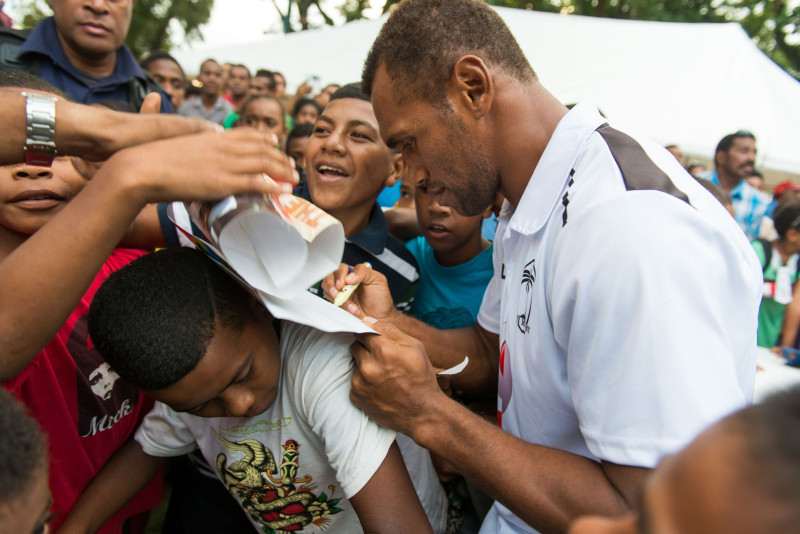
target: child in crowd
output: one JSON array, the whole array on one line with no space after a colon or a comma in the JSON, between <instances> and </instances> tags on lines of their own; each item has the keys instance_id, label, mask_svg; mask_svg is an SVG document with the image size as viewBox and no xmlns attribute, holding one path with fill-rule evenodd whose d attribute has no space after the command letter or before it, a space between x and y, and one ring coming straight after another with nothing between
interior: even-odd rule
<instances>
[{"instance_id":1,"label":"child in crowd","mask_svg":"<svg viewBox=\"0 0 800 534\"><path fill-rule=\"evenodd\" d=\"M777 350L781 347L794 348L800 322L800 284L796 284L798 275L798 261L800 257L800 201L795 200L779 205L774 214L774 223L778 238L771 242L761 239L751 242L762 265L764 277L764 291L758 315L758 334L757 341L759 346Z\"/></svg>"},{"instance_id":2,"label":"child in crowd","mask_svg":"<svg viewBox=\"0 0 800 534\"><path fill-rule=\"evenodd\" d=\"M305 156L309 139L313 132L313 124L301 124L294 127L289 133L286 139L285 147L285 151L295 162L297 167L305 170Z\"/></svg>"},{"instance_id":3,"label":"child in crowd","mask_svg":"<svg viewBox=\"0 0 800 534\"><path fill-rule=\"evenodd\" d=\"M42 534L47 532L47 525L50 518L49 512L52 499L48 485L48 466L47 443L36 422L26 414L22 405L14 400L9 394L0 389L0 426L3 430L0 434L0 526L0 531L5 533Z\"/></svg>"},{"instance_id":4,"label":"child in crowd","mask_svg":"<svg viewBox=\"0 0 800 534\"><path fill-rule=\"evenodd\" d=\"M254 128L258 131L275 134L279 142L279 147L286 133L285 116L283 107L280 101L274 96L267 94L258 94L247 97L243 102L239 109L239 117L234 126L240 126Z\"/></svg>"},{"instance_id":5,"label":"child in crowd","mask_svg":"<svg viewBox=\"0 0 800 534\"><path fill-rule=\"evenodd\" d=\"M639 511L617 518L584 518L574 522L569 534L641 534L667 532L679 533L782 534L800 532L800 446L800 388L795 388L772 395L762 403L740 410L708 428L681 451L662 460L646 482Z\"/></svg>"},{"instance_id":6,"label":"child in crowd","mask_svg":"<svg viewBox=\"0 0 800 534\"><path fill-rule=\"evenodd\" d=\"M50 486L53 496L54 528L58 528L78 496L111 455L130 438L151 404L138 390L123 380L104 362L88 338L86 315L95 292L107 275L146 251L116 248L136 217L150 203L179 199L212 199L234 193L275 191L275 187L252 179L253 174L289 169L282 156L264 154L265 138L252 132L240 132L228 134L208 133L160 140L128 148L110 157L89 180L76 171L73 161L88 169L83 160L57 157L51 167L12 165L0 168L0 307L3 311L4 352L0 372L3 387L24 404L49 438ZM169 132L200 132L206 123L173 116L131 120L124 114L72 104L50 85L25 73L6 71L0 73L0 84L61 98L55 105L61 118L77 114L111 140L135 130L140 142L167 136ZM100 533L119 533L127 519L155 506L161 500L160 483L157 479L105 525ZM159 95L149 95L142 109L158 110ZM121 123L127 132L114 131ZM144 525L133 525L133 533Z\"/></svg>"},{"instance_id":7,"label":"child in crowd","mask_svg":"<svg viewBox=\"0 0 800 534\"><path fill-rule=\"evenodd\" d=\"M416 186L414 193L416 213L422 235L410 240L406 245L416 259L420 272L420 281L410 313L424 322L440 329L458 328L474 325L485 290L493 274L492 243L482 236L482 221L492 214L492 207L488 206L483 214L470 217L461 215L451 208L442 206L436 201L436 196L428 192L425 186Z\"/></svg>"},{"instance_id":8,"label":"child in crowd","mask_svg":"<svg viewBox=\"0 0 800 534\"><path fill-rule=\"evenodd\" d=\"M355 338L350 334L329 334L287 321L276 322L261 303L201 251L179 247L150 254L111 275L96 295L89 313L89 331L100 353L120 375L159 401L131 440L108 463L82 497L65 524L66 531L93 531L157 472L164 457L184 454L198 447L210 464L214 465L225 488L238 499L258 532L378 532L390 528L395 532L431 532L394 440L395 434L373 422L349 401L353 360L349 348Z\"/></svg>"},{"instance_id":9,"label":"child in crowd","mask_svg":"<svg viewBox=\"0 0 800 534\"><path fill-rule=\"evenodd\" d=\"M317 118L322 111L322 106L314 100L309 98L302 98L295 103L292 113L293 126L297 126L305 123L314 124Z\"/></svg>"},{"instance_id":10,"label":"child in crowd","mask_svg":"<svg viewBox=\"0 0 800 534\"><path fill-rule=\"evenodd\" d=\"M493 244L482 236L483 221L492 215L492 206L488 206L482 215L464 216L449 207L441 206L425 186L412 187L405 179L401 187L413 198L418 224L422 234L408 241L406 245L416 259L420 273L419 285L411 309L411 314L428 324L443 329L467 327L475 323L485 290L493 274ZM445 462L438 462L438 472L445 485L450 503L448 532L476 533L480 524L491 506L492 499L476 487L470 485ZM476 404L476 400L468 400L472 408L480 411L484 408Z\"/></svg>"},{"instance_id":11,"label":"child in crowd","mask_svg":"<svg viewBox=\"0 0 800 534\"><path fill-rule=\"evenodd\" d=\"M153 403L111 371L103 369L103 362L88 340L85 315L94 292L107 274L146 252L142 250L116 248L111 252L85 295L73 305L75 309L63 319L52 340L40 350L20 359L18 364L9 358L2 367L3 387L27 406L30 413L51 438L49 455L53 464L49 474L53 496L54 526L58 526L84 487L99 470L108 457L128 439ZM33 235L46 225L78 195L88 182L77 170L69 157L57 157L50 167L15 165L0 167L0 187L4 200L0 216L0 262L5 261ZM118 531L127 518L155 507L161 499L161 480L153 480L112 523L108 532ZM43 82L29 80L28 87L49 92L63 98L63 94ZM52 266L53 256L43 255L35 262ZM79 257L58 257L59 262L81 261ZM68 239L71 232L65 227L62 239ZM29 263L20 269L35 269L37 265ZM61 282L68 285L71 281L67 276Z\"/></svg>"},{"instance_id":12,"label":"child in crowd","mask_svg":"<svg viewBox=\"0 0 800 534\"><path fill-rule=\"evenodd\" d=\"M386 276L395 306L402 311L407 311L413 299L418 277L416 261L400 241L388 234L386 220L375 200L383 187L394 185L402 174L404 166L401 154L388 148L382 140L371 103L362 93L355 83L343 87L331 96L330 102L316 122L307 147L306 160L307 187L300 187L297 193L332 215L342 223L347 240L342 262L353 265L369 261L373 268ZM322 290L318 285L315 292L322 297Z\"/></svg>"}]
</instances>

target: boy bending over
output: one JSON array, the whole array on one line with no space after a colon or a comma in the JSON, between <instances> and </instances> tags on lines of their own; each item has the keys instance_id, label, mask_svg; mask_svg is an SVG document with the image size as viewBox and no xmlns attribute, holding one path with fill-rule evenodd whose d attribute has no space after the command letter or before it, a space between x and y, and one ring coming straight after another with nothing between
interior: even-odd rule
<instances>
[{"instance_id":1,"label":"boy bending over","mask_svg":"<svg viewBox=\"0 0 800 534\"><path fill-rule=\"evenodd\" d=\"M89 315L89 331L100 353L122 377L158 401L131 442L112 458L76 505L64 528L93 529L122 505L158 471L164 457L182 455L199 448L228 491L235 496L259 532L317 531L336 532L431 532L394 440L395 434L374 423L348 400L353 361L348 349L354 338L348 334L327 334L290 322L276 322L261 304L200 251L176 248L144 256L111 275L95 296Z\"/></svg>"}]
</instances>

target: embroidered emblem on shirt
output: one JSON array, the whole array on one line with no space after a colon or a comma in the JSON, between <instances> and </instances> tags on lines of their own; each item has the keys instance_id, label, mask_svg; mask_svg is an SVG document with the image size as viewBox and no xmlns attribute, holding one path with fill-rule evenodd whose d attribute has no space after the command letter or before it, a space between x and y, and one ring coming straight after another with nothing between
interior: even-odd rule
<instances>
[{"instance_id":1,"label":"embroidered emblem on shirt","mask_svg":"<svg viewBox=\"0 0 800 534\"><path fill-rule=\"evenodd\" d=\"M342 498L331 498L336 487L328 485L330 496L323 492L317 496L313 491L316 487L310 474L300 478L296 476L299 469L299 443L288 439L282 447L281 465L276 464L272 452L259 441L252 439L245 439L238 442L230 441L215 432L217 437L229 451L243 454L240 460L229 463L226 454L220 453L217 457L217 468L221 478L229 492L237 498L248 515L269 534L286 534L303 530L309 524L324 530L330 523L329 515L339 514L343 510L336 506Z\"/></svg>"},{"instance_id":2,"label":"embroidered emblem on shirt","mask_svg":"<svg viewBox=\"0 0 800 534\"><path fill-rule=\"evenodd\" d=\"M532 301L533 295L532 290L536 275L535 264L535 258L524 266L521 283L524 287L526 292L526 296L523 309L521 314L517 315L517 326L522 333L526 334L530 332L530 326L529 324L532 306Z\"/></svg>"}]
</instances>

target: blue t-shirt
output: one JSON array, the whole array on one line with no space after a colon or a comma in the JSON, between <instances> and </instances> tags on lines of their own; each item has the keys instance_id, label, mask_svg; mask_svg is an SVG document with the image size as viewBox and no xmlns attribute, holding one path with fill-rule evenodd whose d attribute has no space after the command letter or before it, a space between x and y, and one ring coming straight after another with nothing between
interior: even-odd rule
<instances>
[{"instance_id":1,"label":"blue t-shirt","mask_svg":"<svg viewBox=\"0 0 800 534\"><path fill-rule=\"evenodd\" d=\"M420 274L419 284L411 310L411 314L426 323L440 329L447 329L471 326L475 323L485 290L493 274L492 245L467 262L456 266L446 267L439 264L434 255L434 251L421 235L405 243L417 261Z\"/></svg>"}]
</instances>

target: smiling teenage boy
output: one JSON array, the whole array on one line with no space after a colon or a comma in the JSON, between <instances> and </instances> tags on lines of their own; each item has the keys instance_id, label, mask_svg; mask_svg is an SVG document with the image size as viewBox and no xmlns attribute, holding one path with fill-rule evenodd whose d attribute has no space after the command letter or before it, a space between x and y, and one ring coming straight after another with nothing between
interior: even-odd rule
<instances>
[{"instance_id":1,"label":"smiling teenage boy","mask_svg":"<svg viewBox=\"0 0 800 534\"><path fill-rule=\"evenodd\" d=\"M349 394L352 360L349 349L354 337L350 334L329 334L288 321L276 322L263 305L203 253L189 248L166 249L143 257L111 275L98 292L89 313L89 330L101 354L125 378L159 402L130 442L113 457L84 494L65 523L65 532L92 531L153 476L165 457L187 454L198 447L228 491L238 499L256 529L268 532L384 532L431 532L391 432L379 426L351 404Z\"/></svg>"},{"instance_id":2,"label":"smiling teenage boy","mask_svg":"<svg viewBox=\"0 0 800 534\"><path fill-rule=\"evenodd\" d=\"M388 148L381 138L371 102L365 97L356 84L349 84L336 91L316 122L306 149L306 185L299 188L298 194L337 218L343 224L346 240L342 262L351 265L369 262L375 270L387 277L394 304L400 311L407 311L412 301L418 278L417 266L413 257L401 242L388 233L386 219L376 200L384 186L393 186L401 177L404 166L402 156ZM317 287L314 291L322 297L322 289Z\"/></svg>"}]
</instances>

